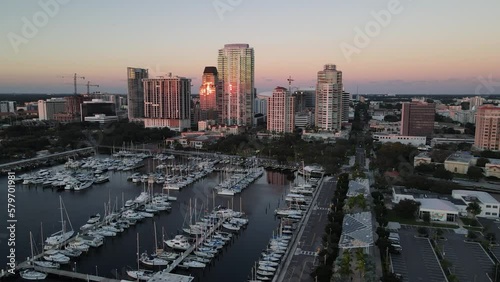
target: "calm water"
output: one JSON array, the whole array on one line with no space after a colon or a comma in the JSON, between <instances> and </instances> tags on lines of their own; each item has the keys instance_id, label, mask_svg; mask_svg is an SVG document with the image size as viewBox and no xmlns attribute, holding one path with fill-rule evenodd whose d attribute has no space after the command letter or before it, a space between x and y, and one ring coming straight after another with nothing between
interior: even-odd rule
<instances>
[{"instance_id":1,"label":"calm water","mask_svg":"<svg viewBox=\"0 0 500 282\"><path fill-rule=\"evenodd\" d=\"M195 281L245 281L250 273L253 265L268 242L279 222L274 216L274 209L284 204L284 194L288 184L286 175L276 172L266 172L263 176L237 196L233 197L213 195L212 189L223 177L218 173L214 173L180 191L170 192L179 199L173 204L172 213L162 213L152 219L146 219L116 236L106 238L104 246L94 248L74 261L64 269L75 269L81 273L96 274L107 277L127 278L124 270L137 267L136 256L136 239L138 233L140 238L140 252L147 251L151 253L154 249L154 221L156 225L159 245L161 243L162 229L167 239L179 233L189 213L189 203L191 198L193 210L196 199L198 213L206 209L212 209L213 204L232 207L236 210L242 209L248 216L250 223L205 269L196 271L180 271L176 273L191 274L196 277ZM110 172L110 182L92 187L83 191L60 191L35 187L27 187L20 184L16 185L16 216L18 220L16 234L16 254L18 262L25 260L30 254L29 232L32 232L38 250L41 250L41 225L45 237L61 229L59 203L59 195L62 198L74 230L78 230L87 220L89 216L97 213L104 214L104 204L110 202L118 207L122 207L122 195L125 200L134 198L144 189L143 184L133 184L125 179L133 172ZM0 269L6 269L7 257L6 229L0 230ZM6 191L7 177L1 176L0 182L2 189L0 196L0 205L3 209L0 219L4 224L7 219L6 209L7 195ZM60 278L49 276L46 281L64 281ZM161 185L154 185L155 193L161 193ZM149 165L142 170L148 170ZM242 204L240 208L240 196ZM19 278L11 280L23 280Z\"/></svg>"}]
</instances>

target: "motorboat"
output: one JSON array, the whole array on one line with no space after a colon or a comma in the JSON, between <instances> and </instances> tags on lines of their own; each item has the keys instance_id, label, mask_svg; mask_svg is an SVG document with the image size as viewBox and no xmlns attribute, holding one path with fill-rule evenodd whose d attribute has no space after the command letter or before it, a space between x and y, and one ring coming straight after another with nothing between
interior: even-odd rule
<instances>
[{"instance_id":1,"label":"motorboat","mask_svg":"<svg viewBox=\"0 0 500 282\"><path fill-rule=\"evenodd\" d=\"M90 216L88 222L87 220L87 224L95 224L99 222L101 218L101 215L98 213L95 215Z\"/></svg>"},{"instance_id":2,"label":"motorboat","mask_svg":"<svg viewBox=\"0 0 500 282\"><path fill-rule=\"evenodd\" d=\"M56 269L60 268L60 264L55 262L47 261L33 261L33 264L36 266L47 268L51 268Z\"/></svg>"},{"instance_id":3,"label":"motorboat","mask_svg":"<svg viewBox=\"0 0 500 282\"><path fill-rule=\"evenodd\" d=\"M155 254L157 257L163 259L163 260L172 261L178 258L179 256L179 254L174 252L162 252Z\"/></svg>"},{"instance_id":4,"label":"motorboat","mask_svg":"<svg viewBox=\"0 0 500 282\"><path fill-rule=\"evenodd\" d=\"M20 276L24 279L29 280L42 280L46 279L47 275L46 273L41 272L31 269L25 269L20 272Z\"/></svg>"},{"instance_id":5,"label":"motorboat","mask_svg":"<svg viewBox=\"0 0 500 282\"><path fill-rule=\"evenodd\" d=\"M68 264L70 260L71 259L67 256L60 253L56 253L56 254L49 255L45 255L43 258L48 261L54 262L62 264Z\"/></svg>"},{"instance_id":6,"label":"motorboat","mask_svg":"<svg viewBox=\"0 0 500 282\"><path fill-rule=\"evenodd\" d=\"M181 264L180 266L187 268L203 268L207 265L204 263L202 263L198 261L190 259L185 259Z\"/></svg>"},{"instance_id":7,"label":"motorboat","mask_svg":"<svg viewBox=\"0 0 500 282\"><path fill-rule=\"evenodd\" d=\"M186 237L182 235L176 235L173 239L169 240L165 240L164 243L169 247L173 249L181 250L185 250L184 251L190 248L191 246Z\"/></svg>"},{"instance_id":8,"label":"motorboat","mask_svg":"<svg viewBox=\"0 0 500 282\"><path fill-rule=\"evenodd\" d=\"M75 249L71 248L67 248L63 250L60 250L60 254L61 254L68 257L79 257L82 253L82 251Z\"/></svg>"},{"instance_id":9,"label":"motorboat","mask_svg":"<svg viewBox=\"0 0 500 282\"><path fill-rule=\"evenodd\" d=\"M101 184L109 181L109 176L103 175L99 176L98 176L94 182L94 183L99 184Z\"/></svg>"},{"instance_id":10,"label":"motorboat","mask_svg":"<svg viewBox=\"0 0 500 282\"><path fill-rule=\"evenodd\" d=\"M86 181L84 182L79 184L78 186L74 187L74 190L77 191L83 190L88 188L92 186L93 182L94 181Z\"/></svg>"},{"instance_id":11,"label":"motorboat","mask_svg":"<svg viewBox=\"0 0 500 282\"><path fill-rule=\"evenodd\" d=\"M223 223L222 226L226 229L232 231L236 231L236 232L240 230L240 226L234 224L228 223Z\"/></svg>"},{"instance_id":12,"label":"motorboat","mask_svg":"<svg viewBox=\"0 0 500 282\"><path fill-rule=\"evenodd\" d=\"M150 279L154 276L155 272L149 270L145 270L142 269L138 270L132 270L126 271L127 275L132 278L137 280L146 281Z\"/></svg>"}]
</instances>

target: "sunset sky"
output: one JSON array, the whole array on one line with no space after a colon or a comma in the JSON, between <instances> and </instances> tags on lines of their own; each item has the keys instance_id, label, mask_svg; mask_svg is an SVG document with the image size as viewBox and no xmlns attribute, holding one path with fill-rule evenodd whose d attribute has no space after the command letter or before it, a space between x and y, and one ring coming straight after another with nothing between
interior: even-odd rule
<instances>
[{"instance_id":1,"label":"sunset sky","mask_svg":"<svg viewBox=\"0 0 500 282\"><path fill-rule=\"evenodd\" d=\"M79 79L79 90L83 93L86 81L101 85L100 91L114 93L126 93L126 70L127 66L148 68L153 77L168 73L193 78L193 92L197 94L204 66L217 65L217 50L229 43L247 43L255 49L255 85L258 92L268 91L279 85L288 85L286 80L290 75L295 79L293 87L314 87L317 72L327 63L334 63L343 73L345 89L355 94L358 86L361 93L440 94L473 94L481 88L480 93L500 93L500 0L471 1L389 0L341 1L329 0L180 0L146 1L111 0L104 1L50 0L28 1L5 0L0 5L0 93L73 93L72 79L68 78L75 72L87 79ZM357 50L348 59L340 47L349 45ZM359 30L368 35L362 45L355 40ZM375 14L391 16L384 23ZM489 80L490 87L479 87ZM50 7L44 9L44 2Z\"/></svg>"}]
</instances>

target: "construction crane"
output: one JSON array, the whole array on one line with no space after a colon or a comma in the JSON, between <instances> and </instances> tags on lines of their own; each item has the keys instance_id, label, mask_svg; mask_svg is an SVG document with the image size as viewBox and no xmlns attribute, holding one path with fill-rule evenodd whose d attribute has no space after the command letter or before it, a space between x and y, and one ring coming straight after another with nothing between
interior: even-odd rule
<instances>
[{"instance_id":1,"label":"construction crane","mask_svg":"<svg viewBox=\"0 0 500 282\"><path fill-rule=\"evenodd\" d=\"M89 83L91 82L89 80L86 85L87 85L87 95L91 94L90 93L90 87L99 87L99 85L94 85Z\"/></svg>"},{"instance_id":2,"label":"construction crane","mask_svg":"<svg viewBox=\"0 0 500 282\"><path fill-rule=\"evenodd\" d=\"M78 73L74 73L74 75L72 76L74 83L74 95L77 95L77 79L85 79L85 77L80 77L76 74ZM68 78L71 76L61 76L61 78Z\"/></svg>"}]
</instances>

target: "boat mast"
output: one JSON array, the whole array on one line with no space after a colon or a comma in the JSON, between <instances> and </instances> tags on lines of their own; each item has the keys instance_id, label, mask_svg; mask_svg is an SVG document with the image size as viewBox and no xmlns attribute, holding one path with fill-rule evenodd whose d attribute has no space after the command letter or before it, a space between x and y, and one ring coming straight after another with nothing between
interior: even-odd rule
<instances>
[{"instance_id":1,"label":"boat mast","mask_svg":"<svg viewBox=\"0 0 500 282\"><path fill-rule=\"evenodd\" d=\"M30 238L31 254L31 259L34 260L33 244L32 232L30 230Z\"/></svg>"},{"instance_id":2,"label":"boat mast","mask_svg":"<svg viewBox=\"0 0 500 282\"><path fill-rule=\"evenodd\" d=\"M137 281L139 281L139 274L140 266L139 251L139 233L137 233L137 254L136 252L137 256L137 272L138 270L137 277Z\"/></svg>"}]
</instances>

